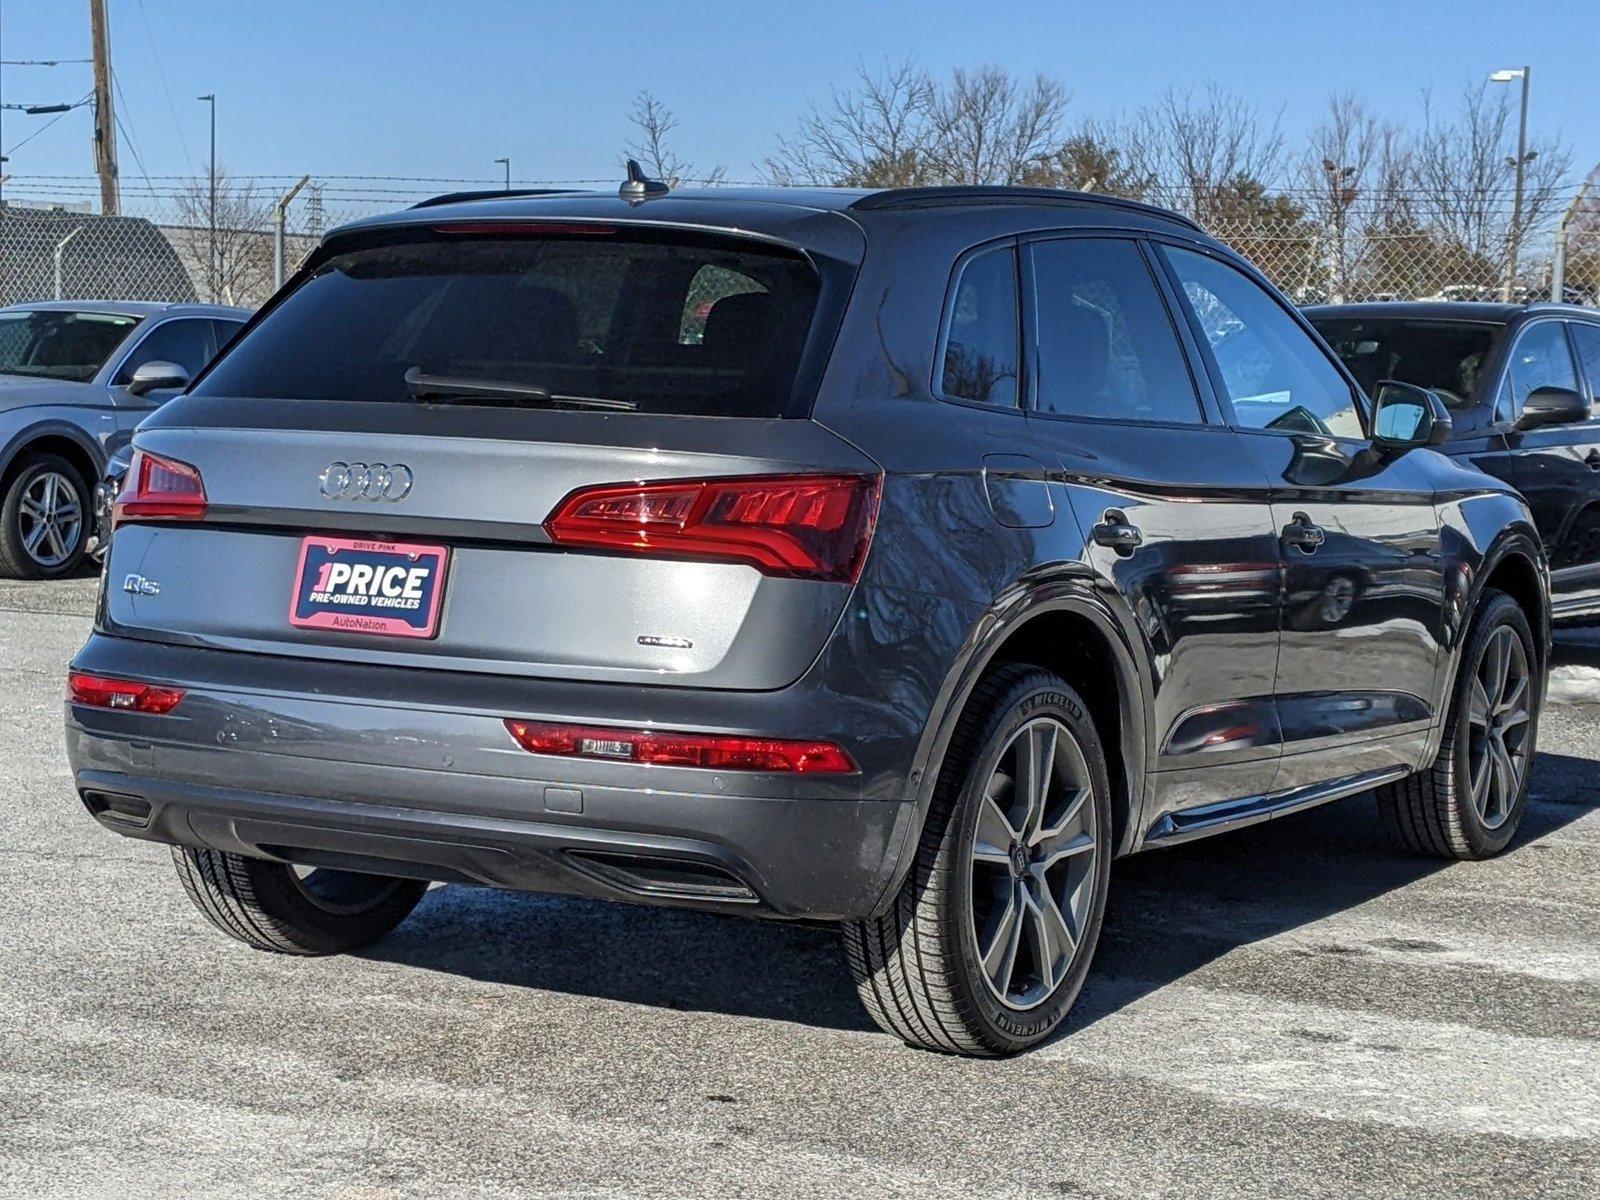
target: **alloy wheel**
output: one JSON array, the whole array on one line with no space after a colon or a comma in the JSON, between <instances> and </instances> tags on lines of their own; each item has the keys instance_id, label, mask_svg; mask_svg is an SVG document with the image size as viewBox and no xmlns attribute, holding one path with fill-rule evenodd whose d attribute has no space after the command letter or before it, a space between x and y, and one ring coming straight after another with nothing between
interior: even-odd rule
<instances>
[{"instance_id":1,"label":"alloy wheel","mask_svg":"<svg viewBox=\"0 0 1600 1200\"><path fill-rule=\"evenodd\" d=\"M1525 647L1514 629L1504 624L1494 630L1477 665L1469 691L1467 717L1469 731L1468 764L1472 805L1488 829L1499 828L1509 817L1519 795L1528 763L1528 733L1531 722L1533 685Z\"/></svg>"},{"instance_id":2,"label":"alloy wheel","mask_svg":"<svg viewBox=\"0 0 1600 1200\"><path fill-rule=\"evenodd\" d=\"M38 566L48 569L61 566L76 552L83 532L83 513L76 486L60 472L46 470L28 483L21 497L19 511L22 548Z\"/></svg>"},{"instance_id":3,"label":"alloy wheel","mask_svg":"<svg viewBox=\"0 0 1600 1200\"><path fill-rule=\"evenodd\" d=\"M1065 726L1054 717L1040 717L1019 728L1006 745L983 789L971 855L971 929L984 978L993 996L1013 1011L1034 1008L1048 1000L1070 971L1082 942L1092 905L1100 840L1089 768L1082 751Z\"/></svg>"}]
</instances>

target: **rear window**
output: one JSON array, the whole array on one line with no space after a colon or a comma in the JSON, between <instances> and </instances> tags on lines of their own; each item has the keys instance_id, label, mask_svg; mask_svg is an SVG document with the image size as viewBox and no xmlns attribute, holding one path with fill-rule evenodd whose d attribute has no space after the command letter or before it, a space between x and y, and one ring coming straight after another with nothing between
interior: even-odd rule
<instances>
[{"instance_id":1,"label":"rear window","mask_svg":"<svg viewBox=\"0 0 1600 1200\"><path fill-rule=\"evenodd\" d=\"M1468 406L1477 391L1497 327L1488 324L1446 320L1413 320L1393 318L1328 318L1311 315L1311 321L1369 394L1375 394L1378 382L1392 379L1441 392L1448 407L1459 409Z\"/></svg>"},{"instance_id":2,"label":"rear window","mask_svg":"<svg viewBox=\"0 0 1600 1200\"><path fill-rule=\"evenodd\" d=\"M350 250L322 264L225 355L195 390L198 395L319 400L593 407L664 414L770 417L785 415L817 303L818 279L809 264L799 257L722 243L688 243L613 232L553 237L485 237L461 235Z\"/></svg>"}]
</instances>

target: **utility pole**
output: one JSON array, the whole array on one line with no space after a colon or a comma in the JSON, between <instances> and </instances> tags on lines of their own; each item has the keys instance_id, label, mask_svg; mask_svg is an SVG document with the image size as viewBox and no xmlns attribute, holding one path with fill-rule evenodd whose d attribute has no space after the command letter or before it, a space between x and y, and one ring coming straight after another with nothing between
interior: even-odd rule
<instances>
[{"instance_id":1,"label":"utility pole","mask_svg":"<svg viewBox=\"0 0 1600 1200\"><path fill-rule=\"evenodd\" d=\"M89 0L92 38L94 89L94 156L100 184L102 215L115 216L119 211L119 199L115 120L106 0Z\"/></svg>"}]
</instances>

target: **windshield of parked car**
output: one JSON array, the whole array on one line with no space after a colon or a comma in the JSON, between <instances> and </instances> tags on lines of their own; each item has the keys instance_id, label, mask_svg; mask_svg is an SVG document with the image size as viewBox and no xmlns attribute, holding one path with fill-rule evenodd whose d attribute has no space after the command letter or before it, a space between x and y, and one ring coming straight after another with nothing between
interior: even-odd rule
<instances>
[{"instance_id":1,"label":"windshield of parked car","mask_svg":"<svg viewBox=\"0 0 1600 1200\"><path fill-rule=\"evenodd\" d=\"M88 383L142 318L132 316L95 312L35 311L0 312L0 374L31 376Z\"/></svg>"},{"instance_id":2,"label":"windshield of parked car","mask_svg":"<svg viewBox=\"0 0 1600 1200\"><path fill-rule=\"evenodd\" d=\"M565 407L668 414L776 417L785 413L819 293L817 274L802 257L723 239L685 240L603 226L600 230L512 236L443 233L424 240L350 250L323 263L218 362L195 389L195 395L515 407Z\"/></svg>"},{"instance_id":3,"label":"windshield of parked car","mask_svg":"<svg viewBox=\"0 0 1600 1200\"><path fill-rule=\"evenodd\" d=\"M1487 324L1444 319L1352 318L1321 317L1310 313L1312 322L1368 393L1374 395L1378 381L1391 379L1438 391L1448 407L1459 409L1471 404L1488 357L1497 326Z\"/></svg>"}]
</instances>

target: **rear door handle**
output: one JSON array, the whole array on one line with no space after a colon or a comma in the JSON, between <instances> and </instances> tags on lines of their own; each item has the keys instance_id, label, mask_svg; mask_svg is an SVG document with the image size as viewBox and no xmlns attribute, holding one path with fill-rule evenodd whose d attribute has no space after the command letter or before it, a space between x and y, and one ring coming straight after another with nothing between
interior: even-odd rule
<instances>
[{"instance_id":1,"label":"rear door handle","mask_svg":"<svg viewBox=\"0 0 1600 1200\"><path fill-rule=\"evenodd\" d=\"M1325 530L1313 523L1307 514L1300 512L1294 514L1292 521L1284 527L1281 537L1285 543L1296 547L1308 554L1315 552L1326 540Z\"/></svg>"},{"instance_id":2,"label":"rear door handle","mask_svg":"<svg viewBox=\"0 0 1600 1200\"><path fill-rule=\"evenodd\" d=\"M1141 530L1129 522L1125 513L1116 509L1109 509L1104 513L1102 521L1094 526L1091 532L1092 539L1096 544L1113 549L1122 554L1131 554L1133 550L1142 544L1143 539Z\"/></svg>"}]
</instances>

